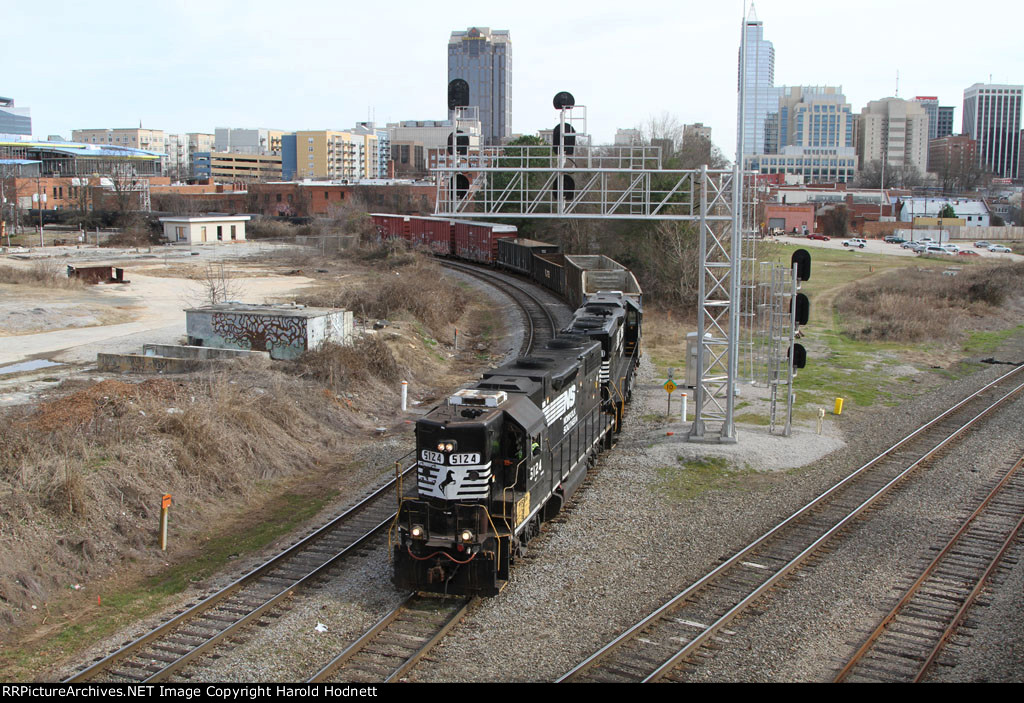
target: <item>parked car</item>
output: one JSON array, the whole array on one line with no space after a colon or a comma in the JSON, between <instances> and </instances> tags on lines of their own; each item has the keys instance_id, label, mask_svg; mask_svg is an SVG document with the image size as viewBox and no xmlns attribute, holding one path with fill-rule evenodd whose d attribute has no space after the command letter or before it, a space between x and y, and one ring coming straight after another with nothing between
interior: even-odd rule
<instances>
[{"instance_id":1,"label":"parked car","mask_svg":"<svg viewBox=\"0 0 1024 703\"><path fill-rule=\"evenodd\" d=\"M958 256L980 256L977 252L967 249L958 251Z\"/></svg>"},{"instance_id":2,"label":"parked car","mask_svg":"<svg viewBox=\"0 0 1024 703\"><path fill-rule=\"evenodd\" d=\"M813 240L830 241L830 237L820 233L810 233L807 235L807 239Z\"/></svg>"},{"instance_id":3,"label":"parked car","mask_svg":"<svg viewBox=\"0 0 1024 703\"><path fill-rule=\"evenodd\" d=\"M924 249L922 253L930 255L934 254L941 255L954 255L953 253L944 247L936 244L928 244Z\"/></svg>"},{"instance_id":4,"label":"parked car","mask_svg":"<svg viewBox=\"0 0 1024 703\"><path fill-rule=\"evenodd\" d=\"M918 242L905 241L900 244L901 248L908 249L914 249L918 246Z\"/></svg>"},{"instance_id":5,"label":"parked car","mask_svg":"<svg viewBox=\"0 0 1024 703\"><path fill-rule=\"evenodd\" d=\"M979 248L983 248L987 249L992 246L992 243L982 240L974 242L974 247Z\"/></svg>"},{"instance_id":6,"label":"parked car","mask_svg":"<svg viewBox=\"0 0 1024 703\"><path fill-rule=\"evenodd\" d=\"M1001 245L992 245L988 247L989 252L1002 253L1012 253L1012 249L1008 247Z\"/></svg>"},{"instance_id":7,"label":"parked car","mask_svg":"<svg viewBox=\"0 0 1024 703\"><path fill-rule=\"evenodd\" d=\"M884 242L889 243L898 244L902 244L906 242L904 238L894 235L889 235L884 238Z\"/></svg>"},{"instance_id":8,"label":"parked car","mask_svg":"<svg viewBox=\"0 0 1024 703\"><path fill-rule=\"evenodd\" d=\"M939 245L948 251L953 254L958 254L960 250L959 246L952 244L945 244Z\"/></svg>"},{"instance_id":9,"label":"parked car","mask_svg":"<svg viewBox=\"0 0 1024 703\"><path fill-rule=\"evenodd\" d=\"M852 238L843 242L843 246L848 247L857 247L864 248L866 245L866 240L861 238Z\"/></svg>"}]
</instances>

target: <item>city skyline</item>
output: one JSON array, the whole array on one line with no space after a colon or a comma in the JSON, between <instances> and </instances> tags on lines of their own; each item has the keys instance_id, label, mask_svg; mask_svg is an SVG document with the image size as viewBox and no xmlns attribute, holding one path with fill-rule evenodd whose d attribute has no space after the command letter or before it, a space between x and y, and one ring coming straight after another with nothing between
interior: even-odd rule
<instances>
[{"instance_id":1,"label":"city skyline","mask_svg":"<svg viewBox=\"0 0 1024 703\"><path fill-rule=\"evenodd\" d=\"M142 126L171 133L206 132L225 126L292 130L344 128L370 118L380 124L409 119L443 119L446 115L446 46L452 31L478 25L510 30L516 44L512 132L530 134L553 126L552 95L567 89L588 109L589 131L599 143L612 143L616 129L635 127L666 112L684 123L702 122L714 129L714 140L730 159L734 154L736 119L736 58L744 7L740 1L708 8L693 2L649 2L624 14L619 3L593 2L560 26L543 3L522 3L513 10L504 5L476 4L471 15L443 15L402 1L387 24L380 24L380 8L344 7L302 0L286 8L300 22L273 21L281 6L264 3L205 3L182 0L159 6L106 2L97 7L58 2L57 9L19 5L6 12L12 31L0 51L4 65L17 68L6 75L0 93L31 109L35 137L70 136L72 129ZM901 98L935 94L941 104L956 106L955 133L960 131L964 89L978 82L1024 83L1024 61L1011 36L998 34L998 12L1013 12L1010 3L981 0L970 15L951 24L938 6L925 18L911 8L869 0L851 14L807 2L759 0L756 13L776 51L775 85L841 85L856 113L870 101L894 95L898 69ZM955 33L980 39L976 45L935 43L934 36ZM877 32L882 15L898 40L887 45ZM39 37L46 37L46 51L39 50Z\"/></svg>"}]
</instances>

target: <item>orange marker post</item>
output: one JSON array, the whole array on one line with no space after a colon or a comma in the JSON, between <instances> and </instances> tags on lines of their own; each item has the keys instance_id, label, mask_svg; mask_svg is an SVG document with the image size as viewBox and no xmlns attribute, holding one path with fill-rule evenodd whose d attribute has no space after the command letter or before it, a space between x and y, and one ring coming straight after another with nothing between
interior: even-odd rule
<instances>
[{"instance_id":1,"label":"orange marker post","mask_svg":"<svg viewBox=\"0 0 1024 703\"><path fill-rule=\"evenodd\" d=\"M169 494L164 494L162 500L160 522L160 547L162 551L166 551L167 541L167 536L169 509L172 503L172 496Z\"/></svg>"}]
</instances>

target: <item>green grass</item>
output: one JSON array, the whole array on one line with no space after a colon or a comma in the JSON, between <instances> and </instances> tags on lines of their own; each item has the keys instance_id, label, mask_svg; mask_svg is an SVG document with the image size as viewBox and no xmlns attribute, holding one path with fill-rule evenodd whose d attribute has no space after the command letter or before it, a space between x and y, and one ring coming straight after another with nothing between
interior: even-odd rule
<instances>
[{"instance_id":1,"label":"green grass","mask_svg":"<svg viewBox=\"0 0 1024 703\"><path fill-rule=\"evenodd\" d=\"M756 413L745 413L734 415L734 420L736 423L767 426L770 425L770 417L767 415L763 415Z\"/></svg>"},{"instance_id":2,"label":"green grass","mask_svg":"<svg viewBox=\"0 0 1024 703\"><path fill-rule=\"evenodd\" d=\"M810 248L812 259L811 280L801 283L801 291L809 297L811 312L809 324L801 328L805 336L802 342L808 353L807 366L797 372L794 387L796 402L794 418L816 418L817 408L822 406L830 413L836 398L844 398L844 409L895 403L899 396L893 391L893 378L889 367L901 363L900 358L915 350L912 345L893 343L882 344L855 340L842 333L842 321L831 303L841 295L844 287L886 271L910 267L941 267L948 262L939 260L931 261L857 252ZM779 261L788 262L794 247L786 246Z\"/></svg>"},{"instance_id":3,"label":"green grass","mask_svg":"<svg viewBox=\"0 0 1024 703\"><path fill-rule=\"evenodd\" d=\"M678 385L680 379L684 378L685 372L685 357L663 356L654 353L649 355L652 363L657 370L657 375L659 382L668 378L669 369L673 370L673 378Z\"/></svg>"},{"instance_id":4,"label":"green grass","mask_svg":"<svg viewBox=\"0 0 1024 703\"><path fill-rule=\"evenodd\" d=\"M1018 325L1018 326L1004 330L985 332L975 332L968 335L968 339L964 346L964 351L970 354L974 354L993 353L1009 339L1024 330L1024 325Z\"/></svg>"},{"instance_id":5,"label":"green grass","mask_svg":"<svg viewBox=\"0 0 1024 703\"><path fill-rule=\"evenodd\" d=\"M674 501L690 500L710 491L749 489L745 480L757 473L750 468L738 469L731 468L728 460L718 457L710 457L694 460L686 460L682 457L677 457L678 466L661 467L657 469L659 480L655 486L655 490Z\"/></svg>"},{"instance_id":6,"label":"green grass","mask_svg":"<svg viewBox=\"0 0 1024 703\"><path fill-rule=\"evenodd\" d=\"M104 593L93 590L80 592L98 612L87 620L64 626L53 638L33 648L9 648L0 653L0 680L22 680L50 667L54 659L118 632L129 624L162 609L168 598L181 592L191 583L200 581L216 572L230 561L240 556L263 548L313 516L337 495L336 491L315 497L285 494L274 500L263 519L242 532L218 533L204 542L200 553L180 564L176 564L126 590ZM96 596L101 597L101 605L96 605Z\"/></svg>"}]
</instances>

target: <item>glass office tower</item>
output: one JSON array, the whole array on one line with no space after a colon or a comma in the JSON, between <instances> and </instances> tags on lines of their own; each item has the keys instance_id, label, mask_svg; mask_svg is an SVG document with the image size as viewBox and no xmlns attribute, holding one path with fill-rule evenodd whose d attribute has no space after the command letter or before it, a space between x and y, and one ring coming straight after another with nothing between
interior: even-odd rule
<instances>
[{"instance_id":1,"label":"glass office tower","mask_svg":"<svg viewBox=\"0 0 1024 703\"><path fill-rule=\"evenodd\" d=\"M448 82L460 78L469 83L469 105L478 107L484 144L497 145L511 135L511 118L512 50L509 30L492 30L486 27L474 27L464 31L453 31L448 46Z\"/></svg>"},{"instance_id":2,"label":"glass office tower","mask_svg":"<svg viewBox=\"0 0 1024 703\"><path fill-rule=\"evenodd\" d=\"M738 122L737 151L739 151L739 139L741 133L743 138L743 151L745 155L770 153L765 141L771 142L772 152L778 149L778 136L768 133L765 126L770 124L772 131L779 129L777 125L780 89L774 87L774 70L775 54L773 44L763 39L763 26L752 9L743 26L746 42L746 69L742 125ZM743 81L743 73L741 69L739 80ZM743 49L741 44L741 57Z\"/></svg>"},{"instance_id":3,"label":"glass office tower","mask_svg":"<svg viewBox=\"0 0 1024 703\"><path fill-rule=\"evenodd\" d=\"M1022 95L1024 88L1020 85L1001 85L975 84L964 91L962 132L977 141L977 151L980 165L1000 177L1017 179L1019 174L1021 133Z\"/></svg>"}]
</instances>

